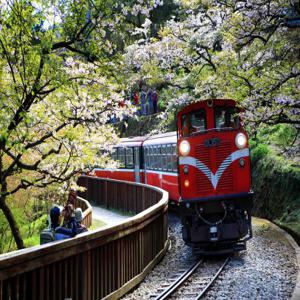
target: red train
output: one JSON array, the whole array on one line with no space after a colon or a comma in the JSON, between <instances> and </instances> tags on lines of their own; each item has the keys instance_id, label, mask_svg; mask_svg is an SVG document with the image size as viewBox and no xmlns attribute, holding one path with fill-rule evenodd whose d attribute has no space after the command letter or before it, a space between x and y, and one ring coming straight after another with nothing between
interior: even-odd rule
<instances>
[{"instance_id":1,"label":"red train","mask_svg":"<svg viewBox=\"0 0 300 300\"><path fill-rule=\"evenodd\" d=\"M100 169L95 169L96 176L102 177L147 183L169 191L170 201L178 206L181 214L183 227L182 231L184 241L195 248L200 253L228 252L246 249L246 241L252 236L251 221L252 195L250 186L251 180L248 138L240 117L240 111L233 100L212 99L195 103L187 106L178 113L177 124L178 131L157 135L122 139L121 143L114 147L113 158L120 161L120 168L116 170Z\"/></svg>"}]
</instances>

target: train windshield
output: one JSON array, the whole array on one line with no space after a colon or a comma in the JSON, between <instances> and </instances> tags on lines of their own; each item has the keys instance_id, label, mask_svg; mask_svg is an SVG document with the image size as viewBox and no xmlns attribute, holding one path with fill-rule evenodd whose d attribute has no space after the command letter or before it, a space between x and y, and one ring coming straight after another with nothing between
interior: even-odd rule
<instances>
[{"instance_id":1,"label":"train windshield","mask_svg":"<svg viewBox=\"0 0 300 300\"><path fill-rule=\"evenodd\" d=\"M214 111L215 124L215 128L228 128L239 129L240 125L239 117L237 108L231 107L216 107Z\"/></svg>"},{"instance_id":2,"label":"train windshield","mask_svg":"<svg viewBox=\"0 0 300 300\"><path fill-rule=\"evenodd\" d=\"M187 114L182 115L181 125L182 129L182 136L188 136L194 133L200 132L205 130L207 129L206 114L205 110L203 109L197 111L191 112Z\"/></svg>"}]
</instances>

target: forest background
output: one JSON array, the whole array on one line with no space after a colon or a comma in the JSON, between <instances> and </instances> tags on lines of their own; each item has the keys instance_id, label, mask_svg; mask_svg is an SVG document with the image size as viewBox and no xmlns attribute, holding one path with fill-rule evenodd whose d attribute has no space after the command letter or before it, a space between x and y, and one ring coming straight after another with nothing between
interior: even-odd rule
<instances>
[{"instance_id":1,"label":"forest background","mask_svg":"<svg viewBox=\"0 0 300 300\"><path fill-rule=\"evenodd\" d=\"M256 191L255 214L275 220L291 229L296 236L300 233L299 153L300 33L299 27L300 3L295 0L201 0L187 1L168 0L106 1L6 1L0 4L0 176L0 253L37 244L39 231L45 226L46 213L53 203L64 202L68 189L76 184L76 174L92 170L95 166L116 166L107 156L98 156L98 148L110 149L120 134L118 127L110 123L112 115L121 120L125 115L130 117L127 134L131 134L130 130L131 124L145 122L147 117L137 120L134 107L127 102L123 105L133 91L145 86L156 89L159 94L160 113L154 117L153 126L156 132L163 132L173 128L176 111L188 103L202 99L215 98L233 98L245 109L244 119L251 137L253 175L253 187Z\"/></svg>"}]
</instances>

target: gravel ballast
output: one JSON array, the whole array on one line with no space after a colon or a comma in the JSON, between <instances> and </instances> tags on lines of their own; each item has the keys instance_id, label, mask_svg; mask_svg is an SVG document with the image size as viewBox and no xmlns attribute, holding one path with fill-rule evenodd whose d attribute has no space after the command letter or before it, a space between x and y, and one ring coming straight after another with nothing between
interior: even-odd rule
<instances>
[{"instance_id":1,"label":"gravel ballast","mask_svg":"<svg viewBox=\"0 0 300 300\"><path fill-rule=\"evenodd\" d=\"M294 289L298 270L295 252L287 240L266 221L254 218L253 223L253 238L247 244L247 250L232 256L230 261L211 289L206 295L204 299L216 299L221 300L229 299L233 300L248 299L281 299L283 300L290 299ZM163 259L136 289L122 298L127 300L136 299L155 299L154 295L161 292L162 284L168 285L168 279L179 273L197 259L193 253L190 247L185 245L181 237L181 226L179 218L173 213L169 213L169 222L171 247ZM216 258L211 258L211 264L209 259L203 267L209 268L214 262Z\"/></svg>"}]
</instances>

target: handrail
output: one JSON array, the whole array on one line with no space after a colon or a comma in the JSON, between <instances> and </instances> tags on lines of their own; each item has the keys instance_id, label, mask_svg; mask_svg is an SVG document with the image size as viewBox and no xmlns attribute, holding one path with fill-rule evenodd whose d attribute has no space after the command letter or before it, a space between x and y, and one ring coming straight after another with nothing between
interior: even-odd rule
<instances>
[{"instance_id":1,"label":"handrail","mask_svg":"<svg viewBox=\"0 0 300 300\"><path fill-rule=\"evenodd\" d=\"M71 239L47 244L0 255L0 299L63 299L68 298L82 300L98 299L102 298L115 299L121 296L144 278L146 274L154 264L166 251L168 244L167 209L168 193L158 188L144 185L112 180L107 180L84 176L83 181L89 185L85 195L96 201L100 199L108 201L109 199L120 207L135 208L139 213L116 226L107 226L89 232L83 233ZM127 194L121 202L118 198L120 186ZM106 186L105 194L99 193L99 189ZM131 195L132 201L128 201Z\"/></svg>"},{"instance_id":2,"label":"handrail","mask_svg":"<svg viewBox=\"0 0 300 300\"><path fill-rule=\"evenodd\" d=\"M88 228L92 225L92 207L90 203L86 200L81 197L77 196L76 206L81 208L83 212L83 216L82 223L84 225Z\"/></svg>"}]
</instances>

